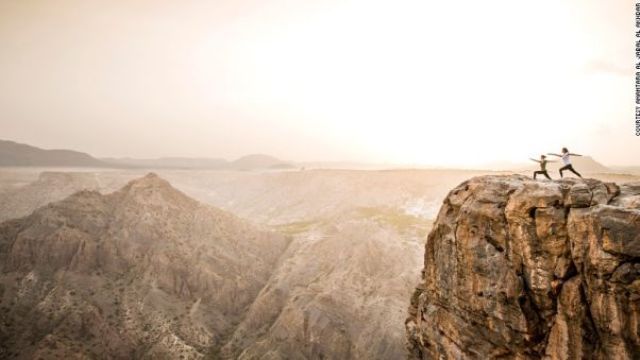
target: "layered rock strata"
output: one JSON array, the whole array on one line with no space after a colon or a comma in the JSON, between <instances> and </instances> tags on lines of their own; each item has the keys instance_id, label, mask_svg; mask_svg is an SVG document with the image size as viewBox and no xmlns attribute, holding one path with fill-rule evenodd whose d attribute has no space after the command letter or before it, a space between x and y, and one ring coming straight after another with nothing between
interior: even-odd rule
<instances>
[{"instance_id":1,"label":"layered rock strata","mask_svg":"<svg viewBox=\"0 0 640 360\"><path fill-rule=\"evenodd\" d=\"M542 359L638 359L640 353L640 184L617 185L590 179L567 179L559 181L535 181L522 175L477 177L464 182L451 191L444 201L435 224L426 242L423 276L412 297L406 328L411 359Z\"/></svg>"}]
</instances>

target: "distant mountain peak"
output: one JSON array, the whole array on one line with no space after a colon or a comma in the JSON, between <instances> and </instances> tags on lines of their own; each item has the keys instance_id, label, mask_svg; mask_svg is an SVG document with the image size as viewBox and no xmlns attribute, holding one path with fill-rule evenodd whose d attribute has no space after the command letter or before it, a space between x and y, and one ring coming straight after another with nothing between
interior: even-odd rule
<instances>
[{"instance_id":1,"label":"distant mountain peak","mask_svg":"<svg viewBox=\"0 0 640 360\"><path fill-rule=\"evenodd\" d=\"M110 165L85 153L76 151L59 149L49 150L39 148L25 144L17 143L13 141L0 140L0 166L53 166L76 167L107 167Z\"/></svg>"},{"instance_id":2,"label":"distant mountain peak","mask_svg":"<svg viewBox=\"0 0 640 360\"><path fill-rule=\"evenodd\" d=\"M169 182L154 173L150 173L142 177L129 181L124 187L110 194L103 194L94 189L85 189L74 193L67 198L57 203L53 203L49 206L56 208L68 208L85 209L89 207L94 208L113 209L117 208L146 209L165 209L162 211L170 211L184 212L193 211L199 207L199 203L172 186Z\"/></svg>"},{"instance_id":3,"label":"distant mountain peak","mask_svg":"<svg viewBox=\"0 0 640 360\"><path fill-rule=\"evenodd\" d=\"M159 176L155 172L150 172L144 176L130 181L123 189L129 188L133 189L150 188L148 187L156 188L169 189L177 191L170 183Z\"/></svg>"},{"instance_id":4,"label":"distant mountain peak","mask_svg":"<svg viewBox=\"0 0 640 360\"><path fill-rule=\"evenodd\" d=\"M274 168L279 167L292 167L288 164L279 159L269 155L261 154L251 154L242 157L236 160L231 163L232 167L239 170L264 169Z\"/></svg>"},{"instance_id":5,"label":"distant mountain peak","mask_svg":"<svg viewBox=\"0 0 640 360\"><path fill-rule=\"evenodd\" d=\"M161 358L206 358L219 351L219 339L232 332L267 281L288 244L288 239L281 235L265 231L222 210L200 204L188 198L155 174L149 174L130 182L121 190L105 195L92 191L83 191L39 209L26 217L0 223L0 310L0 358Z\"/></svg>"},{"instance_id":6,"label":"distant mountain peak","mask_svg":"<svg viewBox=\"0 0 640 360\"><path fill-rule=\"evenodd\" d=\"M265 154L255 153L253 154L249 154L241 157L236 160L237 161L239 161L249 159L265 159L276 160L280 161L278 159L272 156Z\"/></svg>"},{"instance_id":7,"label":"distant mountain peak","mask_svg":"<svg viewBox=\"0 0 640 360\"><path fill-rule=\"evenodd\" d=\"M133 199L145 204L153 204L157 205L161 202L169 206L193 206L197 205L197 201L189 197L174 187L167 181L156 174L151 172L142 177L132 180L121 189L111 195L118 197Z\"/></svg>"}]
</instances>

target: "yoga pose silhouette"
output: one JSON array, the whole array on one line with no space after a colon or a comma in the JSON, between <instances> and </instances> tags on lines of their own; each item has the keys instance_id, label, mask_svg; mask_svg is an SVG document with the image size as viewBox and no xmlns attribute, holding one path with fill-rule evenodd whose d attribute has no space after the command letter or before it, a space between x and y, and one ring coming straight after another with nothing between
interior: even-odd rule
<instances>
[{"instance_id":1,"label":"yoga pose silhouette","mask_svg":"<svg viewBox=\"0 0 640 360\"><path fill-rule=\"evenodd\" d=\"M564 164L564 166L559 169L560 176L562 179L563 175L563 170L568 170L572 172L579 177L582 178L582 177L573 167L571 163L570 156L583 156L581 155L569 152L569 150L565 147L562 148L562 154L548 153L548 155L556 156L561 158Z\"/></svg>"},{"instance_id":2,"label":"yoga pose silhouette","mask_svg":"<svg viewBox=\"0 0 640 360\"><path fill-rule=\"evenodd\" d=\"M546 164L553 161L546 160L546 156L545 155L541 155L539 160L538 160L531 158L529 159L540 164L540 170L538 171L534 171L533 176L534 180L538 174L544 175L547 179L551 180L551 179L546 169Z\"/></svg>"}]
</instances>

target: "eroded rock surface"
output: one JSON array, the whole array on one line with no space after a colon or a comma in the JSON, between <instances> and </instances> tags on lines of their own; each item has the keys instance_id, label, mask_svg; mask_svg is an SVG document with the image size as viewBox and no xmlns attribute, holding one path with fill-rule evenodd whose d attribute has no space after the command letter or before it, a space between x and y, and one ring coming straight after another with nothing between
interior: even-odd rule
<instances>
[{"instance_id":1,"label":"eroded rock surface","mask_svg":"<svg viewBox=\"0 0 640 360\"><path fill-rule=\"evenodd\" d=\"M29 215L36 209L52 202L61 200L81 190L99 190L100 186L95 174L91 173L73 173L51 172L44 172L39 175L37 180L12 191L0 193L0 222Z\"/></svg>"},{"instance_id":2,"label":"eroded rock surface","mask_svg":"<svg viewBox=\"0 0 640 360\"><path fill-rule=\"evenodd\" d=\"M151 173L106 196L94 191L83 191L39 209L29 216L0 224L0 359L134 359L182 359L219 358L219 349L265 284L289 241L285 237L256 227L226 212L199 203L175 189L166 181Z\"/></svg>"},{"instance_id":3,"label":"eroded rock surface","mask_svg":"<svg viewBox=\"0 0 640 360\"><path fill-rule=\"evenodd\" d=\"M567 179L559 181L535 181L522 175L476 177L457 186L446 198L426 243L423 277L412 298L406 325L410 358L423 359L485 359L498 358L521 359L638 359L640 353L640 184L617 185L590 179Z\"/></svg>"}]
</instances>

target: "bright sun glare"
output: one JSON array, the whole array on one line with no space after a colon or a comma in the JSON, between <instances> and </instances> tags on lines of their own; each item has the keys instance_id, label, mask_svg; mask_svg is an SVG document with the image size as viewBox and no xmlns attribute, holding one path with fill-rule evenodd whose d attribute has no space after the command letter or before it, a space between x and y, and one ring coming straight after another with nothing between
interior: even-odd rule
<instances>
[{"instance_id":1,"label":"bright sun glare","mask_svg":"<svg viewBox=\"0 0 640 360\"><path fill-rule=\"evenodd\" d=\"M450 166L477 166L494 161L518 161L566 146L612 164L632 163L629 155L640 148L632 133L632 75L613 69L631 67L622 50L633 41L633 21L623 22L617 6L597 0L541 0L534 3L498 0L456 2L331 0L321 2L285 0L261 1L157 1L92 3L67 0L39 12L22 1L0 4L6 28L0 27L0 39L8 50L1 60L0 104L7 120L2 125L7 137L51 147L72 147L103 156L206 156L231 158L258 151L294 161L319 160L345 160ZM618 139L613 142L603 141L602 134ZM29 129L50 127L36 135ZM118 148L113 148L111 138L118 138ZM63 129L74 128L77 136ZM47 37L46 43L32 40ZM628 41L619 34L630 34Z\"/></svg>"},{"instance_id":2,"label":"bright sun glare","mask_svg":"<svg viewBox=\"0 0 640 360\"><path fill-rule=\"evenodd\" d=\"M231 71L229 100L248 101L257 108L265 107L291 111L336 137L348 133L344 140L353 147L387 161L449 165L481 164L498 155L501 160L521 161L523 154L543 148L555 150L561 143L579 143L575 130L577 121L590 126L618 114L598 113L583 105L599 102L614 102L621 81L585 74L585 68L596 53L565 3L549 1L526 8L527 17L515 16L524 7L512 1L491 2L503 11L494 11L484 2L467 3L463 12L458 3L413 1L389 2L353 1L313 11L286 23L272 23L256 12L256 19L242 19L221 33L237 36L243 41L231 46L226 66L232 69L245 69L242 73ZM196 71L206 68L206 57ZM208 39L217 46L217 34ZM245 23L257 24L248 31ZM218 56L212 48L210 58Z\"/></svg>"}]
</instances>

